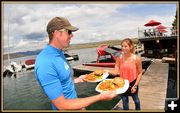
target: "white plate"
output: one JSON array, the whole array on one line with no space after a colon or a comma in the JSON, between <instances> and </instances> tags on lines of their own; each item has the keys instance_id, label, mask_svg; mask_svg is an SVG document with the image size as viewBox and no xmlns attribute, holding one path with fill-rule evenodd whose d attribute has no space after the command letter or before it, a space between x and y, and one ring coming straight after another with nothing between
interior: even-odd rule
<instances>
[{"instance_id":1,"label":"white plate","mask_svg":"<svg viewBox=\"0 0 180 113\"><path fill-rule=\"evenodd\" d=\"M88 82L99 82L105 79L109 76L109 73L108 72L104 72L102 76L102 79L99 79L95 81L89 81L85 80Z\"/></svg>"},{"instance_id":2,"label":"white plate","mask_svg":"<svg viewBox=\"0 0 180 113\"><path fill-rule=\"evenodd\" d=\"M124 93L128 90L129 86L129 82L126 78L125 81L125 83L123 87L116 89L116 94L120 94ZM101 93L102 92L104 91L98 89L99 85L104 81L101 82L97 85L95 89L96 91ZM104 79L107 80L113 80L111 79Z\"/></svg>"}]
</instances>

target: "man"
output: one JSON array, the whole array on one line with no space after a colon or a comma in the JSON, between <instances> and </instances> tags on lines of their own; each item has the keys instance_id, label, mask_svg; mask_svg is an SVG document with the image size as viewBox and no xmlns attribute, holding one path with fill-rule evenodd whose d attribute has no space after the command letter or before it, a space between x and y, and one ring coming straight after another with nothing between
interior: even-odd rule
<instances>
[{"instance_id":1,"label":"man","mask_svg":"<svg viewBox=\"0 0 180 113\"><path fill-rule=\"evenodd\" d=\"M74 79L74 83L73 82L72 76L71 69L63 53L62 49L65 48L69 47L70 41L73 36L72 32L74 32L78 30L78 28L71 25L67 19L62 17L55 17L49 22L47 26L47 30L49 37L49 43L40 53L37 57L36 59L35 66L35 77L41 86L43 90L50 100L51 100L52 104L52 109L56 110L73 109L81 109L95 102L102 100L110 100L116 96L115 92L109 92L111 91L100 93L100 94L89 97L83 98L77 98L77 92L76 92L74 84L80 82L84 82L83 79L83 75L79 77L76 79Z\"/></svg>"}]
</instances>

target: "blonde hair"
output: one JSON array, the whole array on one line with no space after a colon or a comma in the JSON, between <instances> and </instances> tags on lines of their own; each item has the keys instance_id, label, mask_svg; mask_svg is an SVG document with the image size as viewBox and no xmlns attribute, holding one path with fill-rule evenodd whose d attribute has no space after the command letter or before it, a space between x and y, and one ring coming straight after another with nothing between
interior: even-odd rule
<instances>
[{"instance_id":1,"label":"blonde hair","mask_svg":"<svg viewBox=\"0 0 180 113\"><path fill-rule=\"evenodd\" d=\"M132 47L130 50L131 53L135 53L135 48L134 44L132 40L128 38L125 39L124 38L121 42L121 46L123 42L125 42L130 46L128 47Z\"/></svg>"}]
</instances>

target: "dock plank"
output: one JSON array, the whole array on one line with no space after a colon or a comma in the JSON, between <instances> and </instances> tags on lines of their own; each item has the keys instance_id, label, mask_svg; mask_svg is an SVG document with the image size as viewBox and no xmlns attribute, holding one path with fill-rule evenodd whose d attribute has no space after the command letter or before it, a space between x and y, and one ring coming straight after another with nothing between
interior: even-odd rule
<instances>
[{"instance_id":1,"label":"dock plank","mask_svg":"<svg viewBox=\"0 0 180 113\"><path fill-rule=\"evenodd\" d=\"M100 69L105 70L112 70L114 68L104 67L100 67L90 66L86 66L81 64L81 65L74 66L73 69L76 70L87 71L89 71L102 70Z\"/></svg>"},{"instance_id":2,"label":"dock plank","mask_svg":"<svg viewBox=\"0 0 180 113\"><path fill-rule=\"evenodd\" d=\"M140 89L139 90L139 96L141 104L141 109L144 110L159 110L164 111L166 95L167 88L168 76L168 63L154 62L148 67L148 68L144 74L143 73L142 79L139 85ZM134 111L135 107L134 103L131 97L129 97L129 106L132 111L133 109ZM120 99L119 103L112 109L122 109L122 101Z\"/></svg>"},{"instance_id":3,"label":"dock plank","mask_svg":"<svg viewBox=\"0 0 180 113\"><path fill-rule=\"evenodd\" d=\"M162 60L162 62L169 63L175 63L176 62L175 58L165 57L163 57Z\"/></svg>"}]
</instances>

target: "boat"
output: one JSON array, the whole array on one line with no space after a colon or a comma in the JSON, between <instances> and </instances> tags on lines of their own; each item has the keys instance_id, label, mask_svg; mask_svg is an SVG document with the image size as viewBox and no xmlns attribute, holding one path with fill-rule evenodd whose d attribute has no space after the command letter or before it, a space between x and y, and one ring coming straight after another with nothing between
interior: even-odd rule
<instances>
[{"instance_id":1,"label":"boat","mask_svg":"<svg viewBox=\"0 0 180 113\"><path fill-rule=\"evenodd\" d=\"M113 46L105 45L100 45L96 50L96 51L98 55L98 56L95 63L94 61L90 63L84 63L81 65L90 66L105 67L114 67L116 61L116 57L122 54L121 51L122 53L121 49Z\"/></svg>"},{"instance_id":2,"label":"boat","mask_svg":"<svg viewBox=\"0 0 180 113\"><path fill-rule=\"evenodd\" d=\"M104 67L114 67L115 65L115 63L111 62L113 63L109 62L111 63L84 63L83 65L87 66L91 66Z\"/></svg>"},{"instance_id":3,"label":"boat","mask_svg":"<svg viewBox=\"0 0 180 113\"><path fill-rule=\"evenodd\" d=\"M23 69L24 68L27 70L34 69L35 63L35 58L31 59L29 59L24 61L23 65ZM73 61L79 60L79 56L77 55L70 55L66 53L64 53L65 57L66 57L67 61L70 61L75 60Z\"/></svg>"},{"instance_id":4,"label":"boat","mask_svg":"<svg viewBox=\"0 0 180 113\"><path fill-rule=\"evenodd\" d=\"M79 65L73 67L74 76L77 76L89 73L93 71L101 69L106 70L112 70L115 65L116 57L122 54L121 48L119 48L117 47L104 44L102 45L100 45L96 50L97 55L97 59L94 61L87 63L83 63Z\"/></svg>"},{"instance_id":5,"label":"boat","mask_svg":"<svg viewBox=\"0 0 180 113\"><path fill-rule=\"evenodd\" d=\"M35 63L35 59L28 59L27 61L26 59L23 65L23 68L27 69L25 70L34 69Z\"/></svg>"},{"instance_id":6,"label":"boat","mask_svg":"<svg viewBox=\"0 0 180 113\"><path fill-rule=\"evenodd\" d=\"M65 56L67 61L75 61L79 60L79 56L77 55L70 55L66 53L64 53Z\"/></svg>"},{"instance_id":7,"label":"boat","mask_svg":"<svg viewBox=\"0 0 180 113\"><path fill-rule=\"evenodd\" d=\"M96 50L96 51L98 55L98 56L96 60L97 61L93 61L88 63L83 63L80 65L73 67L74 74L77 75L85 74L99 69L110 70L112 70L113 69L115 65L116 59L118 56L122 55L122 51L121 48L116 47L114 46L104 45L100 45ZM145 71L149 66L152 62L153 60L151 58L141 57L142 62L143 72L144 73ZM139 53L137 50L136 53Z\"/></svg>"},{"instance_id":8,"label":"boat","mask_svg":"<svg viewBox=\"0 0 180 113\"><path fill-rule=\"evenodd\" d=\"M15 74L18 72L22 71L22 66L17 63L18 62L12 61L11 60L10 55L9 42L9 19L8 21L8 39L7 37L8 41L8 50L9 48L8 55L8 65L4 67L3 74L3 76Z\"/></svg>"},{"instance_id":9,"label":"boat","mask_svg":"<svg viewBox=\"0 0 180 113\"><path fill-rule=\"evenodd\" d=\"M18 64L16 63L18 62L11 61L13 62L9 63L9 65L5 66L4 69L3 76L15 74L18 72L21 72L22 70L22 66Z\"/></svg>"}]
</instances>

